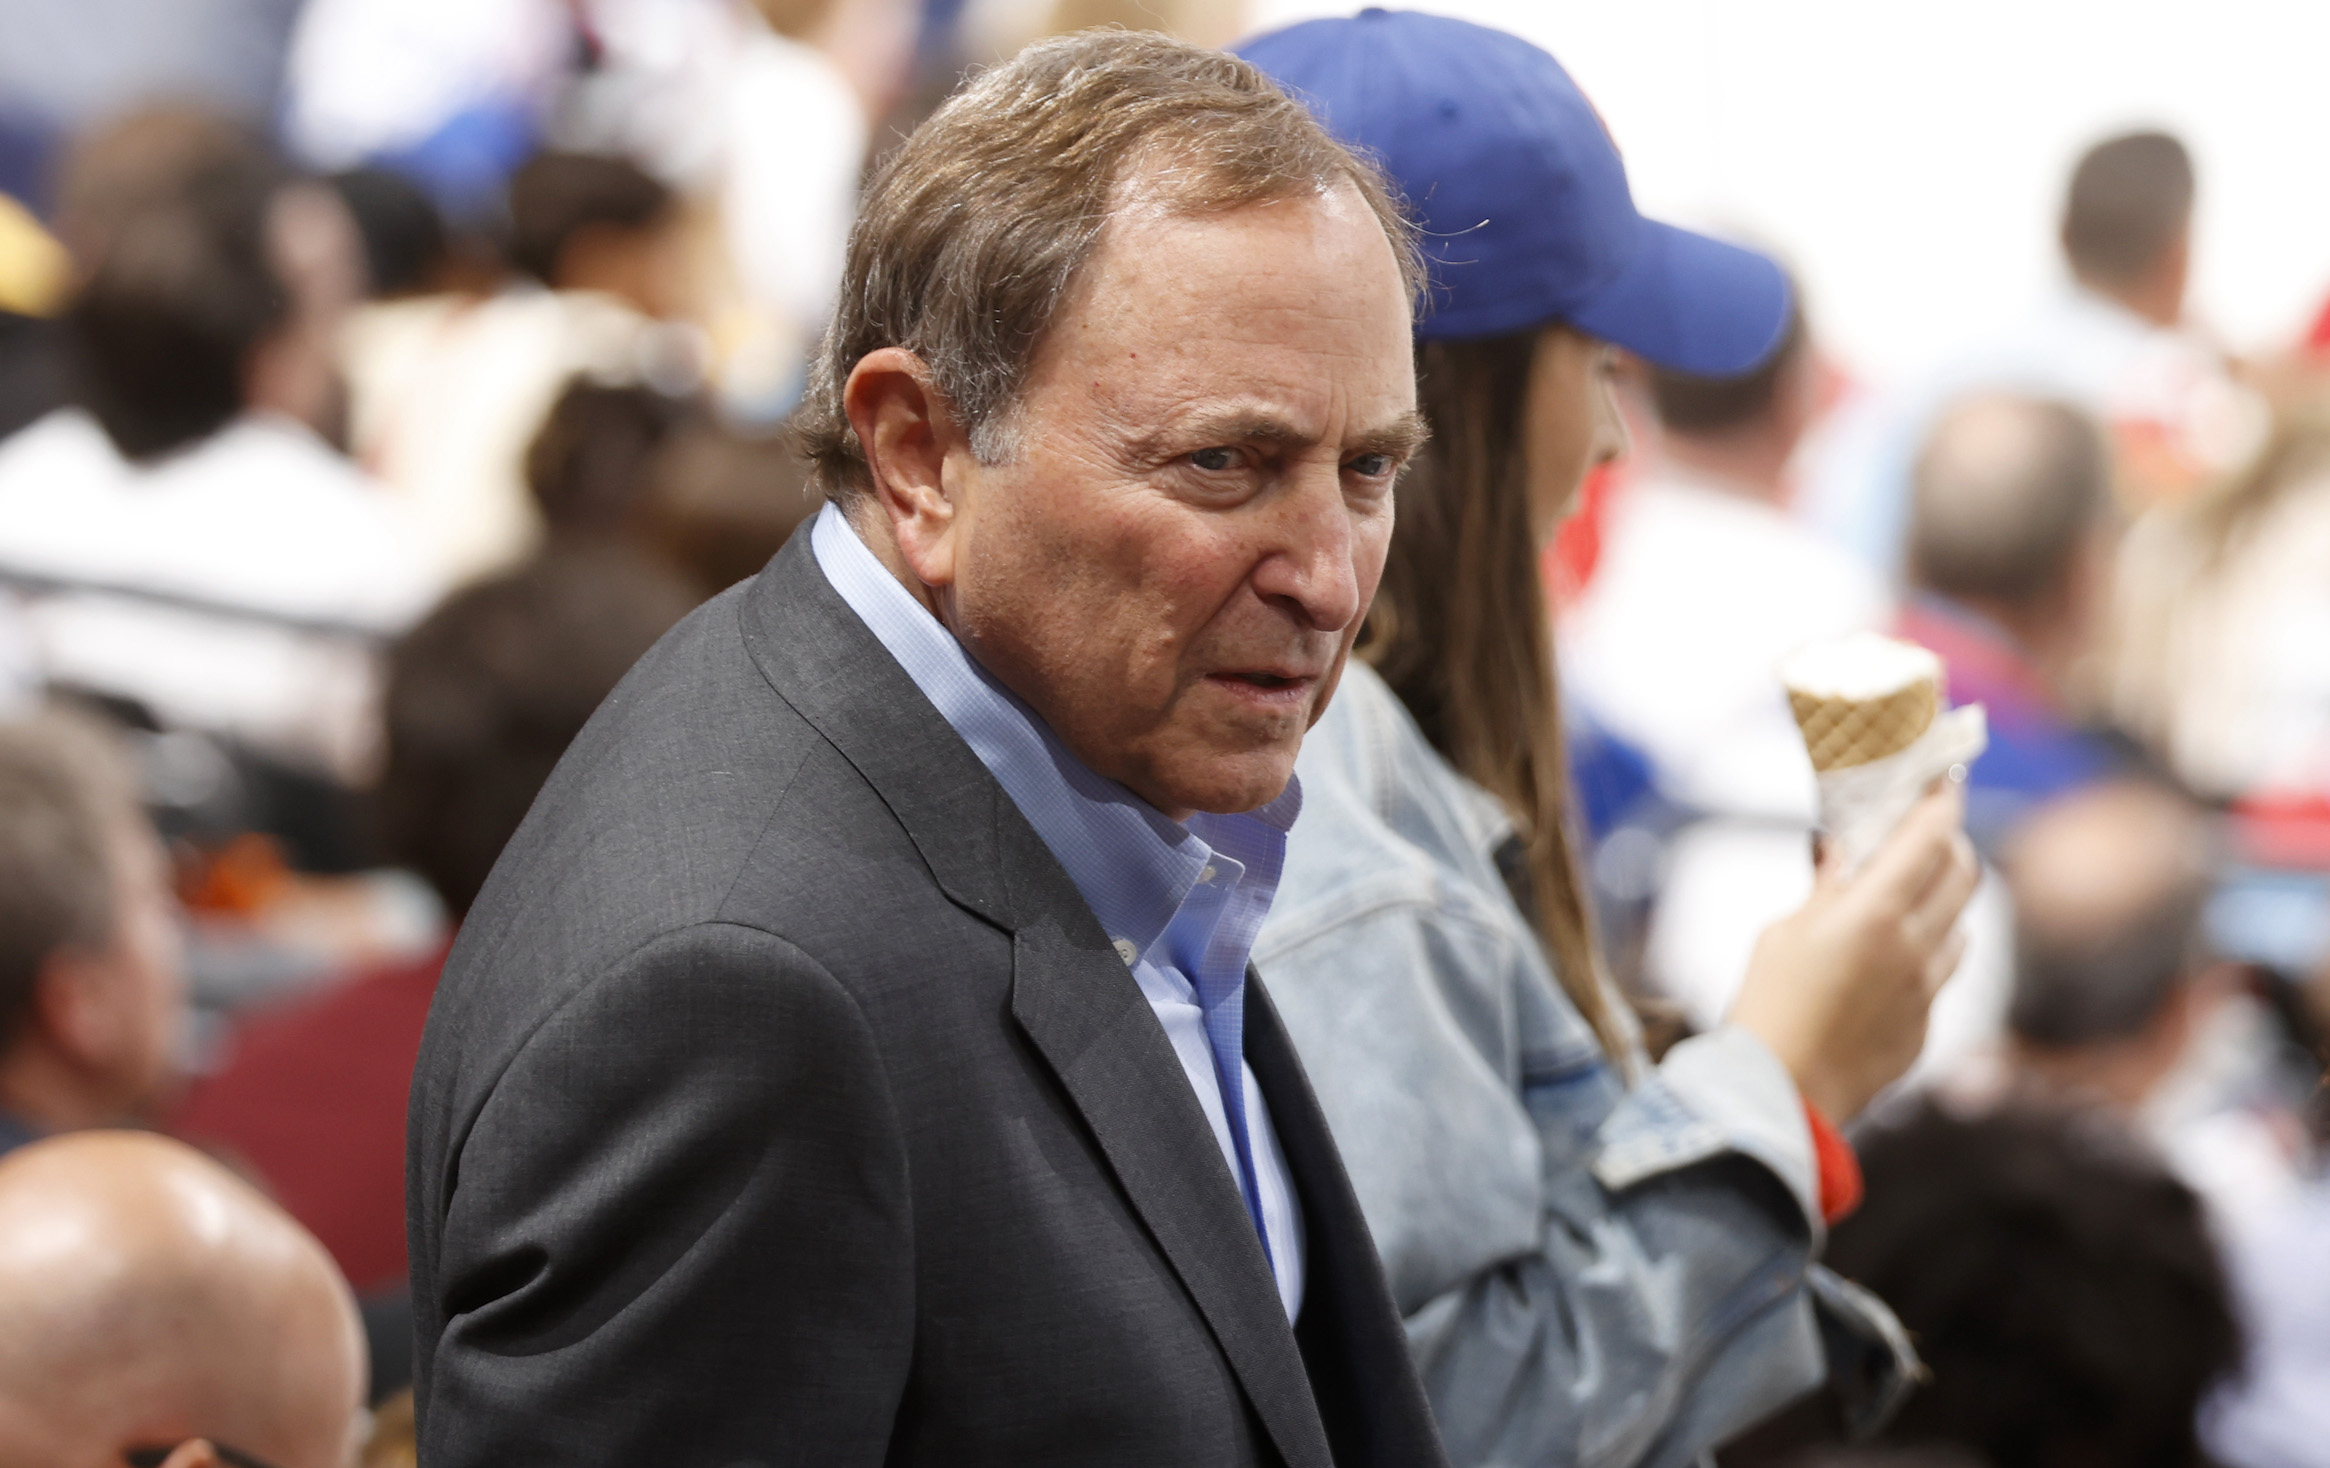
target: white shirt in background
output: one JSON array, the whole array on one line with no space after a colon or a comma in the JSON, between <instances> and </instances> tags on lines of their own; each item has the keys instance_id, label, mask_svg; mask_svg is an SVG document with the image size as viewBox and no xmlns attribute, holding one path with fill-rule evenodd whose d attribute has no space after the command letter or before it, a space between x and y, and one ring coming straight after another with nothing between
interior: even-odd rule
<instances>
[{"instance_id":1,"label":"white shirt in background","mask_svg":"<svg viewBox=\"0 0 2330 1468\"><path fill-rule=\"evenodd\" d=\"M341 364L350 391L350 435L357 460L401 501L443 577L455 584L509 568L530 553L541 537L540 517L524 477L527 451L567 381L577 375L612 381L653 381L671 332L610 296L519 285L489 297L442 295L367 305L354 314L341 335Z\"/></svg>"},{"instance_id":2,"label":"white shirt in background","mask_svg":"<svg viewBox=\"0 0 2330 1468\"><path fill-rule=\"evenodd\" d=\"M1560 644L1566 694L1609 729L1647 753L1662 791L1679 803L1702 811L1776 819L1809 829L1817 811L1813 772L1775 671L1784 656L1811 641L1884 626L1891 616L1891 598L1877 577L1853 558L1796 523L1779 509L1669 467L1647 475L1624 492L1607 523L1600 561L1578 604L1562 615Z\"/></svg>"},{"instance_id":3,"label":"white shirt in background","mask_svg":"<svg viewBox=\"0 0 2330 1468\"><path fill-rule=\"evenodd\" d=\"M292 36L283 85L282 132L298 156L324 170L345 168L420 144L466 110L505 105L529 112L543 107L570 61L574 44L573 18L561 0L306 0Z\"/></svg>"},{"instance_id":4,"label":"white shirt in background","mask_svg":"<svg viewBox=\"0 0 2330 1468\"><path fill-rule=\"evenodd\" d=\"M722 268L700 283L716 386L729 413L743 421L773 421L792 406L802 386L806 358L833 311L871 137L866 102L828 51L779 35L748 5L729 0L589 0L588 15L604 53L599 69L567 87L553 130L561 147L628 153L689 199L707 204Z\"/></svg>"},{"instance_id":5,"label":"white shirt in background","mask_svg":"<svg viewBox=\"0 0 2330 1468\"><path fill-rule=\"evenodd\" d=\"M64 408L0 444L0 573L14 582L41 677L140 702L166 724L237 737L271 752L339 772L359 767L371 750L378 644L426 613L443 584L402 513L387 493L302 425L274 415L247 415L191 447L144 466L124 460L92 417Z\"/></svg>"}]
</instances>

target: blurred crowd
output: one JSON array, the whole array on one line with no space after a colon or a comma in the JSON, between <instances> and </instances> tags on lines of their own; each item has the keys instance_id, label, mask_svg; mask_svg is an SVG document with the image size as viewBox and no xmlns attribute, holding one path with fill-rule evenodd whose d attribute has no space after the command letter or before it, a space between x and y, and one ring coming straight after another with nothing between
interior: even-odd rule
<instances>
[{"instance_id":1,"label":"blurred crowd","mask_svg":"<svg viewBox=\"0 0 2330 1468\"><path fill-rule=\"evenodd\" d=\"M299 1464L334 1433L369 1432L368 1462L396 1463L411 1322L404 1296L404 1095L452 931L564 748L634 660L693 607L755 572L815 508L783 429L825 318L867 160L943 97L963 68L1048 31L1125 20L1227 41L1240 7L993 0L13 0L0 50L0 1140L0 1419L12 1441L105 1433L132 1380L266 1461ZM2174 136L2142 131L2099 141L2064 182L2061 289L2000 338L1902 382L1858 383L1824 353L1816 298L1756 371L1714 380L1621 363L1631 442L1545 561L1602 939L1655 1036L1711 1027L1727 1009L1756 934L1811 890L1816 783L1772 669L1808 641L1882 629L1942 654L1954 700L1986 707L1990 747L1970 768L1970 826L1988 873L1918 1070L1857 1127L1868 1191L1828 1258L1900 1311L1932 1375L1878 1445L1820 1454L2022 1465L2330 1464L2330 1205L2322 1079L2330 1017L2330 313L2272 357L2233 357L2183 301L2206 183ZM1798 1461L1822 1425L1793 1422L1733 1445L1738 1462Z\"/></svg>"}]
</instances>

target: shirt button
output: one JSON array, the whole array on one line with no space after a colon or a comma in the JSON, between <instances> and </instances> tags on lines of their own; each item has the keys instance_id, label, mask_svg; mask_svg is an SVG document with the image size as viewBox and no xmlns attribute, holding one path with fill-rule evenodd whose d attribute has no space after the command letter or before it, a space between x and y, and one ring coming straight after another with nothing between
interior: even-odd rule
<instances>
[{"instance_id":1,"label":"shirt button","mask_svg":"<svg viewBox=\"0 0 2330 1468\"><path fill-rule=\"evenodd\" d=\"M1218 869L1212 865L1208 865L1203 868L1199 878L1199 882L1209 884L1215 881L1218 875Z\"/></svg>"},{"instance_id":2,"label":"shirt button","mask_svg":"<svg viewBox=\"0 0 2330 1468\"><path fill-rule=\"evenodd\" d=\"M1138 961L1139 951L1130 940L1121 937L1113 940L1114 949L1121 960L1130 968Z\"/></svg>"}]
</instances>

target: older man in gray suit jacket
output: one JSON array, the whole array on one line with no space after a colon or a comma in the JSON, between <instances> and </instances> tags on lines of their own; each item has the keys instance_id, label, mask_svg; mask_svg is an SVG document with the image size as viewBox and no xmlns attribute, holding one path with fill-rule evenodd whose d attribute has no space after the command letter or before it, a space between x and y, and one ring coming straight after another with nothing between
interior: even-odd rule
<instances>
[{"instance_id":1,"label":"older man in gray suit jacket","mask_svg":"<svg viewBox=\"0 0 2330 1468\"><path fill-rule=\"evenodd\" d=\"M566 1465L1415 1465L1442 1461L1363 1222L1311 1092L1246 958L1280 874L1299 742L1332 693L1387 553L1393 480L1420 437L1408 343L1413 250L1378 178L1242 61L1152 37L1096 33L1041 46L976 82L904 145L872 185L805 418L827 508L764 572L683 623L620 686L555 773L470 916L440 988L413 1093L410 1189L422 1460L436 1468Z\"/></svg>"}]
</instances>

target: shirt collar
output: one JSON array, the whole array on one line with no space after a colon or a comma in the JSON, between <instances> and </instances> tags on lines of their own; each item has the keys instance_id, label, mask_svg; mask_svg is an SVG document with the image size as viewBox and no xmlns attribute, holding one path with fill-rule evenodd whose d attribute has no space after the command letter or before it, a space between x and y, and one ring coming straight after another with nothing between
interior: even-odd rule
<instances>
[{"instance_id":1,"label":"shirt collar","mask_svg":"<svg viewBox=\"0 0 2330 1468\"><path fill-rule=\"evenodd\" d=\"M1173 821L1127 789L1085 767L1034 712L990 675L870 551L838 506L828 501L811 527L811 550L830 583L1000 783L1054 854L1111 938L1130 945L1129 964L1159 941L1219 851L1243 868L1238 881L1268 896L1276 887L1289 828L1301 809L1301 791L1294 778L1279 797L1251 812L1235 815L1198 813L1185 824Z\"/></svg>"}]
</instances>

